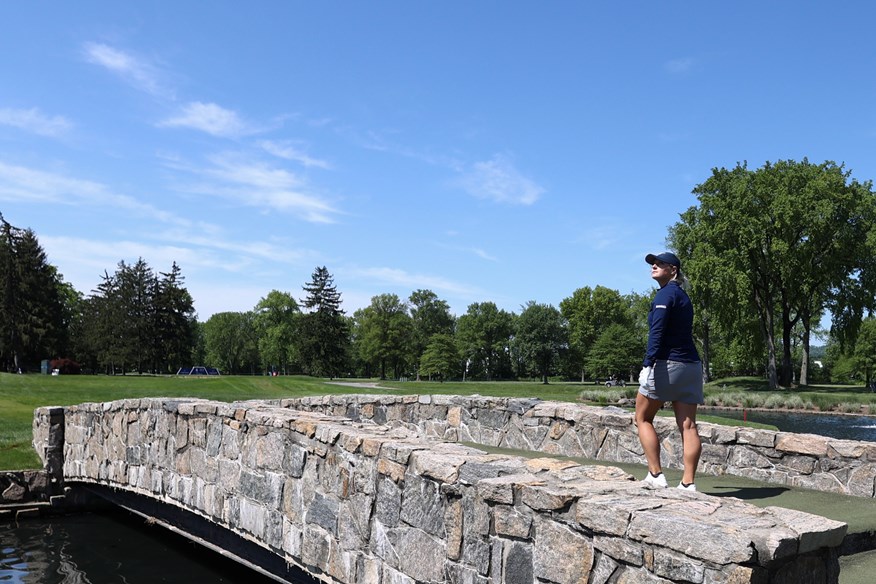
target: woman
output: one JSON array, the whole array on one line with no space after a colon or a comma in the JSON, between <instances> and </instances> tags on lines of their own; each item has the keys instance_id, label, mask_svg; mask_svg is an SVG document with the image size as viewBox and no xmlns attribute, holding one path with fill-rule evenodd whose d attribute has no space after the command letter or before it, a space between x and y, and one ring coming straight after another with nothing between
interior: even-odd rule
<instances>
[{"instance_id":1,"label":"woman","mask_svg":"<svg viewBox=\"0 0 876 584\"><path fill-rule=\"evenodd\" d=\"M693 307L682 285L687 283L682 273L680 260L669 251L658 254L648 254L644 260L651 265L651 276L660 287L652 302L648 317L649 333L647 348L640 377L640 387L637 395L635 418L639 436L647 461L649 471L643 482L656 487L667 487L660 460L660 441L653 425L654 418L665 402L671 401L682 440L684 472L679 488L696 492L695 475L702 448L696 424L697 405L703 403L702 365L692 337Z\"/></svg>"}]
</instances>

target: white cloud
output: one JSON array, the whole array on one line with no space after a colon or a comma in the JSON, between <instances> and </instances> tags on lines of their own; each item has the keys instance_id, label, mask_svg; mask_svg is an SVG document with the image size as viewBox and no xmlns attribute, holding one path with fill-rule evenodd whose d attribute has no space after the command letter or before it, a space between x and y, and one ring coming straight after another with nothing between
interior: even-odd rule
<instances>
[{"instance_id":1,"label":"white cloud","mask_svg":"<svg viewBox=\"0 0 876 584\"><path fill-rule=\"evenodd\" d=\"M304 180L289 171L260 162L242 160L232 155L217 155L211 157L212 167L200 169L188 167L188 171L205 178L200 183L181 187L186 191L204 195L221 197L242 205L294 214L306 221L316 223L333 223L340 212L318 195L308 192L309 187ZM178 169L182 169L181 165L173 164Z\"/></svg>"},{"instance_id":2,"label":"white cloud","mask_svg":"<svg viewBox=\"0 0 876 584\"><path fill-rule=\"evenodd\" d=\"M217 294L217 282L211 282L212 275L224 272L236 273L245 270L249 273L253 271L252 261L240 256L230 256L226 253L214 253L210 250L188 248L177 245L155 245L148 242L124 240L104 241L73 237L57 237L41 235L40 242L52 264L58 266L65 280L85 295L89 295L100 283L105 272L114 273L120 261L128 263L136 262L138 258L144 258L150 267L157 272L167 272L175 261L186 279L185 286L192 293L200 320L204 320L217 311L250 310L265 291L255 284L238 286L221 283L221 294ZM247 293L238 295L237 292L245 289Z\"/></svg>"},{"instance_id":3,"label":"white cloud","mask_svg":"<svg viewBox=\"0 0 876 584\"><path fill-rule=\"evenodd\" d=\"M443 243L436 243L436 245L442 248L458 252L468 253L489 261L498 261L498 258L489 253L481 248L475 247L467 247L459 245L450 245ZM453 232L449 232L448 235L453 236L457 235Z\"/></svg>"},{"instance_id":4,"label":"white cloud","mask_svg":"<svg viewBox=\"0 0 876 584\"><path fill-rule=\"evenodd\" d=\"M411 290L422 289L429 289L435 291L467 296L474 296L481 292L477 289L442 277L423 274L413 274L403 270L386 267L374 267L349 270L356 278L364 278L372 280L380 284L403 286Z\"/></svg>"},{"instance_id":5,"label":"white cloud","mask_svg":"<svg viewBox=\"0 0 876 584\"><path fill-rule=\"evenodd\" d=\"M38 203L51 203L75 206L108 206L136 211L146 217L150 217L163 222L185 226L190 226L191 222L174 214L156 208L151 205L141 202L130 196L115 194L103 184L24 167L11 165L0 162L0 201L4 200L19 203L27 201Z\"/></svg>"},{"instance_id":6,"label":"white cloud","mask_svg":"<svg viewBox=\"0 0 876 584\"><path fill-rule=\"evenodd\" d=\"M694 58L679 58L670 60L664 63L664 67L670 74L682 74L686 73L692 69L695 63Z\"/></svg>"},{"instance_id":7,"label":"white cloud","mask_svg":"<svg viewBox=\"0 0 876 584\"><path fill-rule=\"evenodd\" d=\"M325 161L313 158L297 149L289 141L270 141L266 140L259 142L259 146L272 155L283 159L299 163L306 167L316 167L324 169L329 169L330 165Z\"/></svg>"},{"instance_id":8,"label":"white cloud","mask_svg":"<svg viewBox=\"0 0 876 584\"><path fill-rule=\"evenodd\" d=\"M583 231L575 238L574 242L581 243L590 249L598 251L617 249L625 241L629 241L631 237L629 230L622 222L614 218L603 218L596 218L590 227Z\"/></svg>"},{"instance_id":9,"label":"white cloud","mask_svg":"<svg viewBox=\"0 0 876 584\"><path fill-rule=\"evenodd\" d=\"M72 127L72 123L63 117L59 116L48 117L43 114L36 108L26 109L0 108L0 123L18 128L35 134L52 137L57 137L69 131Z\"/></svg>"},{"instance_id":10,"label":"white cloud","mask_svg":"<svg viewBox=\"0 0 876 584\"><path fill-rule=\"evenodd\" d=\"M154 66L127 53L102 43L85 43L84 48L85 58L90 62L101 66L121 77L124 81L136 88L155 96L173 98L173 92L167 88L163 87L160 81L160 73Z\"/></svg>"},{"instance_id":11,"label":"white cloud","mask_svg":"<svg viewBox=\"0 0 876 584\"><path fill-rule=\"evenodd\" d=\"M529 205L534 204L544 192L543 188L530 179L522 175L511 163L507 158L501 155L496 155L490 160L473 164L471 168L460 180L461 187L470 194L479 198L488 199L498 203Z\"/></svg>"},{"instance_id":12,"label":"white cloud","mask_svg":"<svg viewBox=\"0 0 876 584\"><path fill-rule=\"evenodd\" d=\"M221 261L225 261L229 254L236 254L269 261L272 265L278 263L296 264L306 261L310 263L318 261L319 253L309 249L295 249L287 242L257 241L233 241L225 234L213 230L205 231L201 234L195 233L191 230L181 230L164 231L156 236L157 239L174 243L216 250L223 252ZM232 265L222 267L231 271L238 271Z\"/></svg>"},{"instance_id":13,"label":"white cloud","mask_svg":"<svg viewBox=\"0 0 876 584\"><path fill-rule=\"evenodd\" d=\"M497 258L491 255L485 251L479 248L472 248L472 252L479 257L486 260L493 261L497 261Z\"/></svg>"},{"instance_id":14,"label":"white cloud","mask_svg":"<svg viewBox=\"0 0 876 584\"><path fill-rule=\"evenodd\" d=\"M180 115L160 122L158 126L167 127L180 127L193 129L205 132L211 135L219 137L234 137L252 133L256 131L241 120L237 113L213 103L192 102L183 107Z\"/></svg>"}]
</instances>

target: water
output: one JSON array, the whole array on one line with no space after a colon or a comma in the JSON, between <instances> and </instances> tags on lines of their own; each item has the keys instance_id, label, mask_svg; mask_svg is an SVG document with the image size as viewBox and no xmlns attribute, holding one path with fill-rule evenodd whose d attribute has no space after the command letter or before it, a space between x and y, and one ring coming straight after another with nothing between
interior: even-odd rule
<instances>
[{"instance_id":1,"label":"water","mask_svg":"<svg viewBox=\"0 0 876 584\"><path fill-rule=\"evenodd\" d=\"M745 410L746 420L776 426L779 430L787 432L816 434L834 438L868 441L876 441L876 417L872 416L796 412ZM702 409L706 413L734 419L743 419L743 410L728 410L716 408Z\"/></svg>"},{"instance_id":2,"label":"water","mask_svg":"<svg viewBox=\"0 0 876 584\"><path fill-rule=\"evenodd\" d=\"M250 570L161 527L146 525L143 519L123 512L117 513L86 513L43 519L24 520L20 524L0 522L0 583L25 584L152 584L156 583L179 584L277 584L274 580ZM314 582L309 578L300 582Z\"/></svg>"}]
</instances>

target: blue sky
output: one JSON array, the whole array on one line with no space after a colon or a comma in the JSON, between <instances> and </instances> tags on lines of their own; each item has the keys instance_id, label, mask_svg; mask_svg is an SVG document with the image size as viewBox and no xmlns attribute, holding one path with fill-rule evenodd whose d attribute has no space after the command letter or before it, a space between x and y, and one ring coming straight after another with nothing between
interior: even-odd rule
<instances>
[{"instance_id":1,"label":"blue sky","mask_svg":"<svg viewBox=\"0 0 876 584\"><path fill-rule=\"evenodd\" d=\"M775 2L403 2L193 1L115 2L6 2L0 5L0 212L14 226L31 228L64 278L86 295L120 262L143 258L158 272L179 264L202 321L215 312L249 310L273 288L301 297L316 265L331 271L349 313L368 305L372 296L391 292L404 299L416 288L431 289L460 316L472 302L490 301L515 313L528 301L557 305L579 287L605 285L623 293L649 291L652 285L643 255L663 249L668 227L696 200L690 191L716 168L787 159L843 162L858 180L876 179L876 49L870 39L876 10L871 3Z\"/></svg>"}]
</instances>

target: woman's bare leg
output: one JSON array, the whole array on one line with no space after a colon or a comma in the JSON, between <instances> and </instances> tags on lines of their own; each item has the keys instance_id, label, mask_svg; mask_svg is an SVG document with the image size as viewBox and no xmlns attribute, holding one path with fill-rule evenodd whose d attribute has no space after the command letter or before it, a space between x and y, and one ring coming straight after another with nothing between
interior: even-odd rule
<instances>
[{"instance_id":1,"label":"woman's bare leg","mask_svg":"<svg viewBox=\"0 0 876 584\"><path fill-rule=\"evenodd\" d=\"M649 471L655 476L663 471L660 459L660 447L659 438L653 424L654 417L663 405L662 401L651 399L638 392L636 400L635 420L638 430L639 439L642 445L647 462Z\"/></svg>"},{"instance_id":2,"label":"woman's bare leg","mask_svg":"<svg viewBox=\"0 0 876 584\"><path fill-rule=\"evenodd\" d=\"M677 402L673 402L673 407L677 424L682 437L684 469L682 483L689 484L695 482L695 476L702 449L701 440L698 433L696 422L697 404L689 404Z\"/></svg>"}]
</instances>

